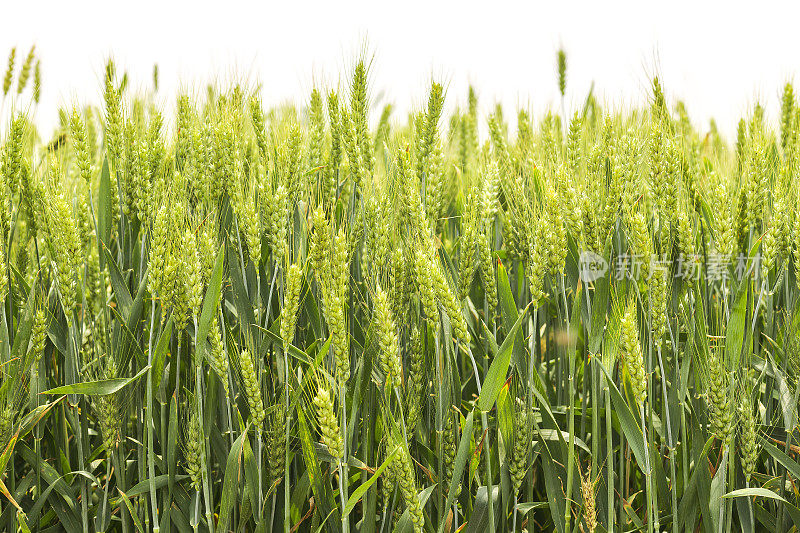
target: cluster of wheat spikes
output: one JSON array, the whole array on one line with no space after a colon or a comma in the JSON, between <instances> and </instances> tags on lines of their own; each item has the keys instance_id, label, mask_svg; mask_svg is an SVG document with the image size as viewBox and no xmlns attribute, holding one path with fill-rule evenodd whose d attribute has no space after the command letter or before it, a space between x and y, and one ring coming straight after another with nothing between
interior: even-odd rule
<instances>
[{"instance_id":1,"label":"cluster of wheat spikes","mask_svg":"<svg viewBox=\"0 0 800 533\"><path fill-rule=\"evenodd\" d=\"M5 121L0 157L0 529L6 531L431 532L536 531L786 531L800 526L798 406L800 398L800 197L800 109L790 84L784 88L779 130L770 129L759 104L740 122L734 147L724 144L713 122L707 134L693 128L683 105L671 106L656 78L648 105L624 113L603 109L591 92L578 109L566 114L567 56L556 57L561 110L549 112L537 123L522 109L513 135L500 105L481 117L475 91L446 119L443 85L432 82L426 105L397 122L388 104L372 128L368 62L357 61L344 86L314 89L304 105L264 110L256 90L209 87L206 98L179 97L171 127L157 109L158 71L149 90L133 95L110 61L105 70L103 106L64 110L53 139L40 139L31 118L40 99L40 72L33 49L19 70L12 52L3 85ZM33 69L32 95L25 91Z\"/></svg>"}]
</instances>

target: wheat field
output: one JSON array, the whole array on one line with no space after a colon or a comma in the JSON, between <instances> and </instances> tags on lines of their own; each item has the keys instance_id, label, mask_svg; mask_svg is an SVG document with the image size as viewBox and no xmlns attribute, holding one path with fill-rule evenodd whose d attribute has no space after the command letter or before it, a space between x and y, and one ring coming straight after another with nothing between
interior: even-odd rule
<instances>
[{"instance_id":1,"label":"wheat field","mask_svg":"<svg viewBox=\"0 0 800 533\"><path fill-rule=\"evenodd\" d=\"M783 88L780 117L771 122L757 101L740 121L735 140L726 143L713 122L700 128L656 77L637 107L607 108L590 92L567 114L567 57L559 52L552 75L562 102L540 117L479 102L478 89L454 95L434 80L423 105L404 116L371 105L370 60L358 57L339 85L318 87L293 103L265 110L258 87L210 85L196 96L170 95L175 116L163 116L156 67L149 85L135 93L111 60L105 70L102 102L60 110L60 124L49 137L35 127L42 80L34 49L24 58L12 50L3 82L0 166L0 530L28 532L455 532L796 531L800 524L798 409L800 393L800 186L800 108L790 83Z\"/></svg>"}]
</instances>

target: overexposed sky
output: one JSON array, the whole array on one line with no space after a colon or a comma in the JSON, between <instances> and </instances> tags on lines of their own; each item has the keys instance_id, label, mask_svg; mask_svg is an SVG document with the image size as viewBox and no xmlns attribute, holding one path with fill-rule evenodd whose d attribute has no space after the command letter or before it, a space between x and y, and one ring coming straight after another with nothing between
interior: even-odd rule
<instances>
[{"instance_id":1,"label":"overexposed sky","mask_svg":"<svg viewBox=\"0 0 800 533\"><path fill-rule=\"evenodd\" d=\"M658 73L671 103L683 98L696 126L706 128L712 115L729 139L739 118L758 98L774 121L778 113L781 89L787 80L800 80L800 2L704 2L699 0L582 2L572 1L522 2L350 1L315 2L283 0L279 2L139 0L126 2L104 1L75 2L14 2L0 7L0 67L4 71L7 52L16 44L18 66L33 43L42 62L42 101L37 118L45 135L57 120L57 106L100 100L104 60L112 54L121 70L129 71L131 87L150 87L154 62L160 64L161 98L170 107L179 88L202 91L210 78L261 82L264 101L272 105L286 100L305 101L313 85L336 83L364 48L372 59L371 84L373 102L393 101L404 119L407 109L424 102L431 76L446 84L448 105L463 104L468 83L476 85L484 113L498 100L511 107L528 106L538 117L547 106L559 104L555 75L555 52L562 45L568 55L567 107L581 105L592 82L601 101L618 106L641 104L649 95L649 79Z\"/></svg>"}]
</instances>

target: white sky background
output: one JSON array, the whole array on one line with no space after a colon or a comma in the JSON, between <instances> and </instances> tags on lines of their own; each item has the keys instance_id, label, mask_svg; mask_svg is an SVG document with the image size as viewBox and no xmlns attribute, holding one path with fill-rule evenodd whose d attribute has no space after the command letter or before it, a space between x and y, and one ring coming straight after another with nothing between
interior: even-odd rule
<instances>
[{"instance_id":1,"label":"white sky background","mask_svg":"<svg viewBox=\"0 0 800 533\"><path fill-rule=\"evenodd\" d=\"M104 59L113 54L120 71L128 70L131 88L151 86L153 63L160 67L160 98L171 108L178 90L190 88L202 94L209 78L261 81L264 104L272 105L288 100L305 102L313 85L336 83L364 48L372 58L371 89L375 115L385 100L396 104L395 119L404 120L408 109L424 102L431 77L446 83L448 106L464 103L468 83L476 85L484 114L499 99L514 127L512 109L527 105L538 118L548 105L559 105L554 66L556 50L562 45L568 54L567 108L581 105L592 82L601 101L618 106L641 105L649 96L650 77L658 72L670 103L683 99L696 126L706 129L712 115L730 139L739 118L758 98L773 121L778 115L781 89L787 80L800 81L800 3L762 1L757 6L747 3L686 1L536 2L444 2L409 0L388 3L352 0L317 2L283 0L274 4L237 1L115 1L76 2L15 2L0 8L0 70L5 71L6 53L16 44L18 66L34 42L42 64L42 101L37 118L45 137L57 121L57 106L100 101Z\"/></svg>"}]
</instances>

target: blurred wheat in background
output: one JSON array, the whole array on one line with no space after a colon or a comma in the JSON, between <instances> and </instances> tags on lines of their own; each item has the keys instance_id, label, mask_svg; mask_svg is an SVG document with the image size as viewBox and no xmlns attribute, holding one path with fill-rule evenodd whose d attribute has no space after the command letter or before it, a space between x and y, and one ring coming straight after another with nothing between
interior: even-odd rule
<instances>
[{"instance_id":1,"label":"blurred wheat in background","mask_svg":"<svg viewBox=\"0 0 800 533\"><path fill-rule=\"evenodd\" d=\"M370 106L369 60L357 59L342 85L316 87L294 104L264 110L258 89L209 85L204 97L176 94L175 117L165 119L157 106L158 68L149 88L133 92L126 74L107 62L100 104L60 110L60 127L44 138L33 121L43 83L35 48L26 55L12 49L3 83L2 147L0 153L0 528L4 531L270 531L301 532L666 531L791 531L800 526L798 412L800 393L800 189L797 185L800 111L791 83L784 87L779 125L772 128L758 102L741 121L734 144L723 141L715 125L699 132L656 77L642 105L624 112L603 107L591 92L567 114L568 57L559 51L554 68L561 104L540 117L495 106L487 117L479 113L479 91L451 95L433 81L425 104L404 117Z\"/></svg>"}]
</instances>

